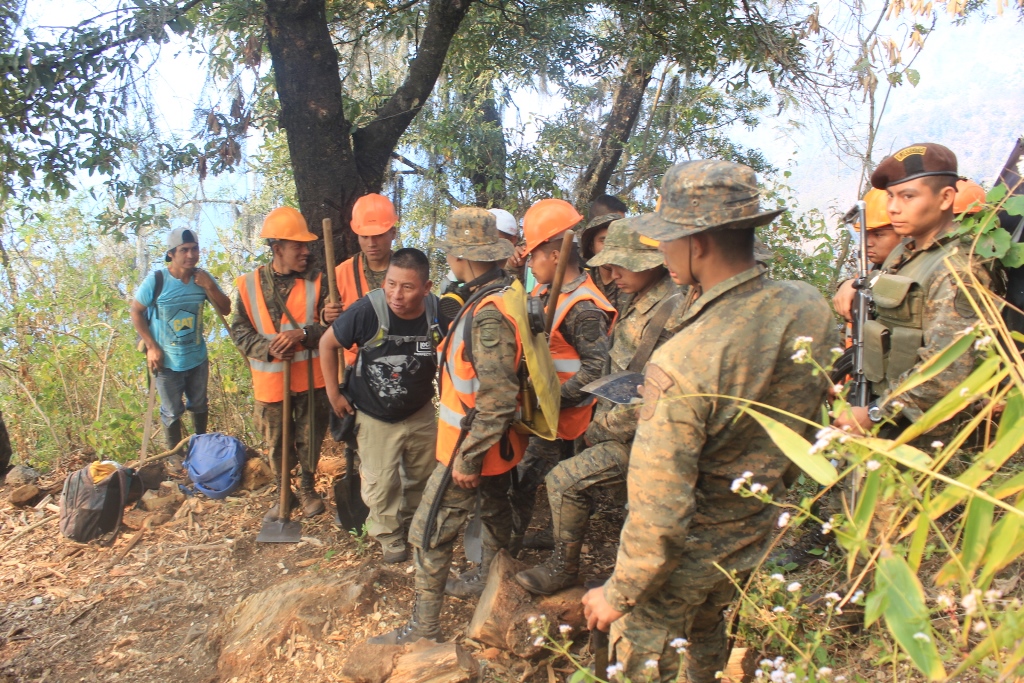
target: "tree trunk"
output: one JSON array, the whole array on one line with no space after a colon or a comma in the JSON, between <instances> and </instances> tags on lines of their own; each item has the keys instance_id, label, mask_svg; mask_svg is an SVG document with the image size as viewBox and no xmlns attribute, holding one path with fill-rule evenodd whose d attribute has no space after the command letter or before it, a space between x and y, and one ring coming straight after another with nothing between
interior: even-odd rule
<instances>
[{"instance_id":1,"label":"tree trunk","mask_svg":"<svg viewBox=\"0 0 1024 683\"><path fill-rule=\"evenodd\" d=\"M627 61L613 98L612 108L597 152L580 179L577 191L578 200L582 203L588 203L605 193L610 178L620 160L624 147L632 132L641 109L644 95L652 76L652 67L641 57L634 57Z\"/></svg>"},{"instance_id":2,"label":"tree trunk","mask_svg":"<svg viewBox=\"0 0 1024 683\"><path fill-rule=\"evenodd\" d=\"M359 250L350 226L352 204L363 194L381 191L388 164L400 138L433 89L452 39L473 0L430 0L427 22L405 79L368 125L352 134L343 110L338 59L327 23L325 0L266 0L266 26L278 97L281 104L280 124L286 132L300 210L314 233L322 235L322 218L329 217L341 228L335 231L335 252L340 261ZM314 263L320 267L324 263L322 242L314 244Z\"/></svg>"},{"instance_id":3,"label":"tree trunk","mask_svg":"<svg viewBox=\"0 0 1024 683\"><path fill-rule=\"evenodd\" d=\"M328 27L324 0L266 0L266 26L278 97L281 104L280 124L286 132L300 210L314 233L322 236L322 219L329 217L342 228L336 231L335 251L341 261L355 251L349 224L352 203L369 190L358 176L349 134L350 126L343 113L338 59ZM322 242L314 246L314 261L318 266L324 263ZM326 199L343 209L341 215L324 203Z\"/></svg>"},{"instance_id":4,"label":"tree trunk","mask_svg":"<svg viewBox=\"0 0 1024 683\"><path fill-rule=\"evenodd\" d=\"M479 118L482 137L478 145L480 157L478 166L469 174L469 179L473 183L476 205L485 208L495 207L502 208L506 198L506 169L507 149L501 117L492 92L478 102L476 106Z\"/></svg>"}]
</instances>

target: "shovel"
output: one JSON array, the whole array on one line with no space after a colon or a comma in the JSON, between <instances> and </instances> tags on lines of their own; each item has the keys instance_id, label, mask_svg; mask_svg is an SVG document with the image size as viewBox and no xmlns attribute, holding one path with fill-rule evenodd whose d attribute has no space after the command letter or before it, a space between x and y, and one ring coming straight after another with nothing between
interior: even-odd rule
<instances>
[{"instance_id":1,"label":"shovel","mask_svg":"<svg viewBox=\"0 0 1024 683\"><path fill-rule=\"evenodd\" d=\"M370 511L361 497L361 481L354 462L354 454L352 448L346 445L345 451L346 463L346 470L344 476L335 482L333 487L336 509L335 523L341 528L360 535Z\"/></svg>"},{"instance_id":2,"label":"shovel","mask_svg":"<svg viewBox=\"0 0 1024 683\"><path fill-rule=\"evenodd\" d=\"M284 391L282 411L281 478L280 483L279 518L264 520L256 541L262 543L298 543L301 538L301 522L290 520L290 477L288 456L291 445L291 394L290 390L291 360L286 360L284 366L283 377Z\"/></svg>"}]
</instances>

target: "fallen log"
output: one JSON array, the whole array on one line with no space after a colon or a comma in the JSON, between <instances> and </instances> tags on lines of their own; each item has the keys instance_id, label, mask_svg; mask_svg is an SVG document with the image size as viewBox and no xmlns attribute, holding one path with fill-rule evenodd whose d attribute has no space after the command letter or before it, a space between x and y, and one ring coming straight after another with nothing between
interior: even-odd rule
<instances>
[{"instance_id":1,"label":"fallen log","mask_svg":"<svg viewBox=\"0 0 1024 683\"><path fill-rule=\"evenodd\" d=\"M521 587L514 579L515 574L526 567L502 549L492 562L485 589L479 600L476 610L467 630L468 637L526 658L535 656L543 650L543 644L537 644L538 637L572 637L586 628L581 599L586 590L581 586L572 587L549 596L536 597ZM564 624L570 628L563 633L558 630Z\"/></svg>"},{"instance_id":2,"label":"fallen log","mask_svg":"<svg viewBox=\"0 0 1024 683\"><path fill-rule=\"evenodd\" d=\"M397 658L387 683L471 683L478 680L480 672L478 662L456 643L437 644L432 641L422 639L406 647L408 651Z\"/></svg>"}]
</instances>

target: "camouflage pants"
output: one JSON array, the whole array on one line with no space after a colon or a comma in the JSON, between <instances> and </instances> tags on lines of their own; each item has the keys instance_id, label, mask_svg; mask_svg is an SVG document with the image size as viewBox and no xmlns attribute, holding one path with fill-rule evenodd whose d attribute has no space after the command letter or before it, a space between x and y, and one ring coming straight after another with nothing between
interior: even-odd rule
<instances>
[{"instance_id":1,"label":"camouflage pants","mask_svg":"<svg viewBox=\"0 0 1024 683\"><path fill-rule=\"evenodd\" d=\"M592 490L596 488L625 488L629 459L629 448L622 443L611 441L600 443L586 449L578 455L558 464L545 478L551 513L554 539L569 542L582 541L589 516Z\"/></svg>"},{"instance_id":2,"label":"camouflage pants","mask_svg":"<svg viewBox=\"0 0 1024 683\"><path fill-rule=\"evenodd\" d=\"M443 481L446 466L438 464L428 480L419 505L413 517L409 534L409 542L414 548L415 587L418 598L433 596L439 599L443 594L453 555L453 546L460 529L475 508L478 491L481 498L482 543L485 553L507 547L511 533L511 518L508 492L511 481L511 473L482 477L478 489L462 489L451 482L443 492L432 534L427 544L424 539L429 511Z\"/></svg>"},{"instance_id":3,"label":"camouflage pants","mask_svg":"<svg viewBox=\"0 0 1024 683\"><path fill-rule=\"evenodd\" d=\"M513 531L518 534L524 534L531 521L536 502L537 491L547 474L562 460L573 455L575 442L558 439L550 441L531 435L522 460L517 467L518 485L514 487L510 495L513 518Z\"/></svg>"},{"instance_id":4,"label":"camouflage pants","mask_svg":"<svg viewBox=\"0 0 1024 683\"><path fill-rule=\"evenodd\" d=\"M721 575L695 581L676 570L664 587L652 600L640 604L631 612L612 624L610 636L610 653L624 668L623 675L633 681L651 680L667 683L680 680L680 663L685 658L686 680L690 683L715 683L716 673L725 669L729 656L724 611L737 595L733 583ZM689 641L684 656L671 643L678 637ZM656 666L648 667L648 662L655 662Z\"/></svg>"},{"instance_id":5,"label":"camouflage pants","mask_svg":"<svg viewBox=\"0 0 1024 683\"><path fill-rule=\"evenodd\" d=\"M303 472L315 473L328 423L330 408L325 389L314 390L314 415L310 415L307 393L294 394L291 399L292 425L292 447L289 454L289 472L293 469L296 463L301 463ZM262 435L267 448L270 465L276 476L280 476L283 402L267 403L255 401L255 422ZM315 417L313 441L309 443L309 425L311 417Z\"/></svg>"}]
</instances>

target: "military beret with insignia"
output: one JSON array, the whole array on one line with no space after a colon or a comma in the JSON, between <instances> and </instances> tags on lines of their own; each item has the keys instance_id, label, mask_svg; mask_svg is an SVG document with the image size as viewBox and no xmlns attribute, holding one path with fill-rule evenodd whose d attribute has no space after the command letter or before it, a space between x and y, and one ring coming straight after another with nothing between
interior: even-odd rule
<instances>
[{"instance_id":1,"label":"military beret with insignia","mask_svg":"<svg viewBox=\"0 0 1024 683\"><path fill-rule=\"evenodd\" d=\"M953 178L958 177L956 156L949 148L936 143L917 143L904 148L885 158L877 167L870 177L872 186L878 189L887 189L893 186L919 178L931 176L947 176Z\"/></svg>"}]
</instances>

